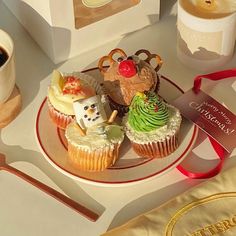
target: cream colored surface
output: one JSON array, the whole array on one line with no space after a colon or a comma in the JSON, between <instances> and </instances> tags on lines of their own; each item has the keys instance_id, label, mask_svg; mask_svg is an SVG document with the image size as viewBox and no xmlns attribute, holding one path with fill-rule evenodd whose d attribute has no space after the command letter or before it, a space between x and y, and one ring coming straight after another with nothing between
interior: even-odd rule
<instances>
[{"instance_id":1,"label":"cream colored surface","mask_svg":"<svg viewBox=\"0 0 236 236\"><path fill-rule=\"evenodd\" d=\"M79 71L97 66L97 59L106 54L115 47L120 47L126 50L130 54L141 48L146 48L152 52L158 52L162 57L164 62L160 73L172 80L185 91L191 88L194 76L201 73L197 70L189 69L180 63L176 55L176 9L172 7L176 1L172 0L164 0L161 5L162 13L161 19L157 24L125 36L122 40L114 41L72 59L56 65L50 61L6 7L0 0L0 26L8 31L15 43L17 73L16 82L20 89L23 100L23 106L21 112L14 121L0 131L0 151L6 154L8 163L56 189L100 214L98 222L91 222L54 199L16 177L4 171L0 171L0 181L1 185L0 198L0 234L4 236L32 236L50 236L54 235L59 236L97 236L119 225L123 224L134 217L157 207L168 200L203 181L187 179L175 169L161 176L137 185L117 187L105 187L93 186L67 177L50 165L43 155L37 143L35 132L35 122L38 110L47 93L47 89L50 83L51 73L54 68L64 72ZM201 157L201 161L190 154L190 165L200 171L204 171L216 164L213 160L216 156L210 145L208 140L199 136L198 145L194 153ZM217 82L218 88L216 95L228 98L229 90L222 88L226 81ZM224 171L232 166L236 166L235 154L229 159L225 162ZM236 60L235 53L232 60L218 69L235 68ZM229 99L235 110L235 90ZM203 81L203 90L211 93L211 89L205 90L209 81ZM229 177L229 182L234 177L235 173ZM42 5L42 0L36 2ZM54 0L55 5L60 1ZM174 99L173 93L169 96ZM232 83L236 80L232 77ZM61 9L58 14L62 13ZM32 25L31 21L27 22Z\"/></svg>"},{"instance_id":2,"label":"cream colored surface","mask_svg":"<svg viewBox=\"0 0 236 236\"><path fill-rule=\"evenodd\" d=\"M144 214L134 219L120 227L103 234L105 236L121 236L171 236L190 236L227 235L227 236L236 234L236 214L235 210L236 202L236 178L235 173L236 169L235 167L209 181L186 192L158 208Z\"/></svg>"}]
</instances>

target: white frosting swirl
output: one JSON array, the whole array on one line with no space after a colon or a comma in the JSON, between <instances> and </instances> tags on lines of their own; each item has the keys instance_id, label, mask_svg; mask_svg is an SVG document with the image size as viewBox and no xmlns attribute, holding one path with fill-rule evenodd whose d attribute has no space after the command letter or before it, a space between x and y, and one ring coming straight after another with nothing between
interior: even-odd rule
<instances>
[{"instance_id":1,"label":"white frosting swirl","mask_svg":"<svg viewBox=\"0 0 236 236\"><path fill-rule=\"evenodd\" d=\"M85 136L81 136L78 130L76 122L73 122L67 126L66 130L65 135L69 143L70 143L74 146L91 151L109 146L110 147L116 144L120 144L123 141L124 137L124 131L123 131L121 126L115 125L110 125L103 123L92 127L87 129L87 132Z\"/></svg>"}]
</instances>

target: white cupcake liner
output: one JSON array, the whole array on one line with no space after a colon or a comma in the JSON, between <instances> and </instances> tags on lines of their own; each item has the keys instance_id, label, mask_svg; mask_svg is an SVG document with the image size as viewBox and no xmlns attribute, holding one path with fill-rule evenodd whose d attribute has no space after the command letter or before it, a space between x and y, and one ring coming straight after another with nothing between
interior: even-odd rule
<instances>
[{"instance_id":1,"label":"white cupcake liner","mask_svg":"<svg viewBox=\"0 0 236 236\"><path fill-rule=\"evenodd\" d=\"M140 156L142 157L151 158L162 158L167 156L174 152L177 149L178 145L178 139L177 137L178 133L177 133L170 137L170 136L166 137L166 139L161 141L156 141L144 143L140 144L140 143L131 142L133 150Z\"/></svg>"}]
</instances>

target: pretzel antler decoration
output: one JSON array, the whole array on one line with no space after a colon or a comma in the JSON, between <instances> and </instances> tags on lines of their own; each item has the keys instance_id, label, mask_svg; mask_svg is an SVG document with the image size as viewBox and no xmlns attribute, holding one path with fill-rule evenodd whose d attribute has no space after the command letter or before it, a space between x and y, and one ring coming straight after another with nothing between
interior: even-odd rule
<instances>
[{"instance_id":1,"label":"pretzel antler decoration","mask_svg":"<svg viewBox=\"0 0 236 236\"><path fill-rule=\"evenodd\" d=\"M106 62L106 60L109 64L110 65L114 62L116 61L113 58L114 55L116 54L120 54L122 56L127 57L126 53L121 49L117 48L115 49L113 49L107 56L103 56L99 61L98 63L98 67L101 73L104 74L106 72L106 68L104 68L104 62Z\"/></svg>"},{"instance_id":2,"label":"pretzel antler decoration","mask_svg":"<svg viewBox=\"0 0 236 236\"><path fill-rule=\"evenodd\" d=\"M149 51L144 49L142 49L138 50L135 54L137 56L139 56L141 54L146 54L147 58L144 61L148 63L149 64L150 64L152 59L155 59L157 64L155 68L153 69L157 72L161 67L163 63L163 62L160 56L159 55L150 53Z\"/></svg>"}]
</instances>

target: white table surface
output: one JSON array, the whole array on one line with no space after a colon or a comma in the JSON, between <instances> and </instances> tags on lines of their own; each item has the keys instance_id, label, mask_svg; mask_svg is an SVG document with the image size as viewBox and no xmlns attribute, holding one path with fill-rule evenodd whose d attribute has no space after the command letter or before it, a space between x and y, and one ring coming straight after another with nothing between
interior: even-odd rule
<instances>
[{"instance_id":1,"label":"white table surface","mask_svg":"<svg viewBox=\"0 0 236 236\"><path fill-rule=\"evenodd\" d=\"M0 27L11 35L15 43L16 56L17 83L22 94L23 102L23 107L21 112L13 122L0 131L0 151L6 155L9 164L25 172L56 189L66 194L73 199L87 206L101 215L96 223L91 222L69 208L65 206L29 184L10 174L1 170L0 177L0 235L9 236L15 235L22 236L32 235L36 236L41 235L47 236L55 235L59 236L66 235L74 236L81 235L95 236L105 232L109 229L113 228L140 214L158 206L175 196L205 180L192 180L185 177L175 169L160 177L146 182L127 187L100 187L79 182L64 175L50 165L41 152L35 136L35 122L38 109L46 94L52 70L56 69L67 72L78 71L96 66L98 59L116 47L123 48L126 52L131 54L141 48L145 48L152 52L157 53L163 58L164 63L160 73L174 81L185 91L192 87L192 78L201 72L189 69L180 63L176 57L176 26L175 1L163 0L161 4L161 19L157 24L134 33L121 40L112 42L106 45L57 65L53 64L38 46L1 1L0 2ZM203 143L196 150L199 154L204 153L203 158L214 159L215 155L207 140L203 139ZM236 63L236 55L228 64L218 69L232 68ZM236 165L235 158L230 158L224 167L224 171L232 165Z\"/></svg>"}]
</instances>

